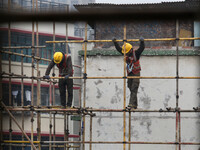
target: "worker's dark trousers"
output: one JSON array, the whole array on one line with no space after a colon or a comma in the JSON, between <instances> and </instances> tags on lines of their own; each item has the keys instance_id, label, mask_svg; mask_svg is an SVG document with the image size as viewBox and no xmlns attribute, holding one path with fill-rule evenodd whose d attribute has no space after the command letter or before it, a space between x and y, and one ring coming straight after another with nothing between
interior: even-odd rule
<instances>
[{"instance_id":1,"label":"worker's dark trousers","mask_svg":"<svg viewBox=\"0 0 200 150\"><path fill-rule=\"evenodd\" d=\"M137 99L137 94L139 86L140 80L141 79L136 78L138 79L128 79L127 84L128 82L128 87L130 91L131 95L130 93L130 99L129 104L130 104L137 107L138 106ZM140 76L140 73L137 74L129 73L128 76Z\"/></svg>"},{"instance_id":2,"label":"worker's dark trousers","mask_svg":"<svg viewBox=\"0 0 200 150\"><path fill-rule=\"evenodd\" d=\"M62 106L66 106L66 88L67 86L68 96L67 106L71 107L72 103L73 95L73 79L59 79L59 86L60 96L61 104Z\"/></svg>"}]
</instances>

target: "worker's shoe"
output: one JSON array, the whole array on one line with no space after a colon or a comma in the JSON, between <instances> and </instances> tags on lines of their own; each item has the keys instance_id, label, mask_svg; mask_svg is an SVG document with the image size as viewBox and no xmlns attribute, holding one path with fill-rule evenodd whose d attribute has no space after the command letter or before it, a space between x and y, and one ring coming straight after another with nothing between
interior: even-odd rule
<instances>
[{"instance_id":1,"label":"worker's shoe","mask_svg":"<svg viewBox=\"0 0 200 150\"><path fill-rule=\"evenodd\" d=\"M137 106L132 105L134 104L129 104L128 107L129 108L133 109L137 109Z\"/></svg>"},{"instance_id":2,"label":"worker's shoe","mask_svg":"<svg viewBox=\"0 0 200 150\"><path fill-rule=\"evenodd\" d=\"M69 106L66 106L66 109L71 109L73 107Z\"/></svg>"}]
</instances>

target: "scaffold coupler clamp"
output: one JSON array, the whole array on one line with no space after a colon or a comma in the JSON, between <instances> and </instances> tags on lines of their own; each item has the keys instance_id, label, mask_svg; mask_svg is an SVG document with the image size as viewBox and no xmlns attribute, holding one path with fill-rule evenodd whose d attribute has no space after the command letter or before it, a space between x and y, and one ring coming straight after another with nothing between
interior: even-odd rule
<instances>
[{"instance_id":1,"label":"scaffold coupler clamp","mask_svg":"<svg viewBox=\"0 0 200 150\"><path fill-rule=\"evenodd\" d=\"M34 111L34 106L30 105L29 106L30 111Z\"/></svg>"},{"instance_id":2,"label":"scaffold coupler clamp","mask_svg":"<svg viewBox=\"0 0 200 150\"><path fill-rule=\"evenodd\" d=\"M196 111L200 110L200 108L198 107L193 107L193 110Z\"/></svg>"},{"instance_id":3,"label":"scaffold coupler clamp","mask_svg":"<svg viewBox=\"0 0 200 150\"><path fill-rule=\"evenodd\" d=\"M169 111L171 110L171 107L168 107L166 108L168 112Z\"/></svg>"},{"instance_id":4,"label":"scaffold coupler clamp","mask_svg":"<svg viewBox=\"0 0 200 150\"><path fill-rule=\"evenodd\" d=\"M180 112L180 107L176 107L175 110L175 112Z\"/></svg>"},{"instance_id":5,"label":"scaffold coupler clamp","mask_svg":"<svg viewBox=\"0 0 200 150\"><path fill-rule=\"evenodd\" d=\"M87 74L85 73L83 73L83 79L87 79Z\"/></svg>"}]
</instances>

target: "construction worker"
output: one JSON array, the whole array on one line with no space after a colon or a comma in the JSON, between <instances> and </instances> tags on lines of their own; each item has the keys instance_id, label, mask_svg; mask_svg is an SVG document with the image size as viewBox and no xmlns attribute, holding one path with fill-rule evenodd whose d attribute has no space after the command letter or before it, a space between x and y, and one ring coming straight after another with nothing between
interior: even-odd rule
<instances>
[{"instance_id":1,"label":"construction worker","mask_svg":"<svg viewBox=\"0 0 200 150\"><path fill-rule=\"evenodd\" d=\"M53 57L53 59L48 66L48 67L45 74L44 78L46 79L50 79L49 75L51 70L54 66L55 64L58 67L59 71L59 76L65 78L59 79L59 85L60 97L62 108L66 108L70 108L72 104L73 94L73 79L69 79L69 77L73 75L73 71L72 64L71 56L69 54L65 54L61 52L56 52ZM67 107L66 106L66 87L67 85L68 96Z\"/></svg>"},{"instance_id":2,"label":"construction worker","mask_svg":"<svg viewBox=\"0 0 200 150\"><path fill-rule=\"evenodd\" d=\"M140 45L138 49L136 50L134 50L132 45L129 43L127 43L121 47L120 47L118 43L117 43L115 38L112 40L118 52L120 52L123 56L124 54L124 46L125 46L126 57L127 71L127 75L130 76L140 76L140 71L141 69L139 60L142 53L145 47L144 40L145 39L141 37L140 40ZM127 82L129 90L130 90L130 98L128 107L130 108L137 109L138 104L137 99L137 94L139 86L140 80L141 79L136 78L134 79L128 79L128 82Z\"/></svg>"}]
</instances>

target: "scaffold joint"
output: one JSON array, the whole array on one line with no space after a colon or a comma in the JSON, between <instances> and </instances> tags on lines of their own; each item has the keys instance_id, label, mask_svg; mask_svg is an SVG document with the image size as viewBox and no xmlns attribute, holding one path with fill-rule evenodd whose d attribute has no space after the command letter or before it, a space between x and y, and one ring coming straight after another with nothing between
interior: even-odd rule
<instances>
[{"instance_id":1,"label":"scaffold joint","mask_svg":"<svg viewBox=\"0 0 200 150\"><path fill-rule=\"evenodd\" d=\"M199 107L193 107L194 111L198 111L199 109Z\"/></svg>"},{"instance_id":2,"label":"scaffold joint","mask_svg":"<svg viewBox=\"0 0 200 150\"><path fill-rule=\"evenodd\" d=\"M168 107L166 108L168 112L169 111L171 110L171 107Z\"/></svg>"},{"instance_id":3,"label":"scaffold joint","mask_svg":"<svg viewBox=\"0 0 200 150\"><path fill-rule=\"evenodd\" d=\"M180 38L176 38L176 41L180 40Z\"/></svg>"},{"instance_id":4,"label":"scaffold joint","mask_svg":"<svg viewBox=\"0 0 200 150\"><path fill-rule=\"evenodd\" d=\"M126 75L125 77L124 75L123 79L127 79Z\"/></svg>"},{"instance_id":5,"label":"scaffold joint","mask_svg":"<svg viewBox=\"0 0 200 150\"><path fill-rule=\"evenodd\" d=\"M179 76L174 77L177 79L179 79Z\"/></svg>"},{"instance_id":6,"label":"scaffold joint","mask_svg":"<svg viewBox=\"0 0 200 150\"><path fill-rule=\"evenodd\" d=\"M178 107L176 107L175 110L175 112L180 112L180 108Z\"/></svg>"},{"instance_id":7,"label":"scaffold joint","mask_svg":"<svg viewBox=\"0 0 200 150\"><path fill-rule=\"evenodd\" d=\"M14 130L10 129L9 128L9 132L12 132Z\"/></svg>"},{"instance_id":8,"label":"scaffold joint","mask_svg":"<svg viewBox=\"0 0 200 150\"><path fill-rule=\"evenodd\" d=\"M84 40L84 44L86 42L87 44L88 40Z\"/></svg>"},{"instance_id":9,"label":"scaffold joint","mask_svg":"<svg viewBox=\"0 0 200 150\"><path fill-rule=\"evenodd\" d=\"M127 42L126 38L125 40L124 38L123 42Z\"/></svg>"},{"instance_id":10,"label":"scaffold joint","mask_svg":"<svg viewBox=\"0 0 200 150\"><path fill-rule=\"evenodd\" d=\"M53 126L51 123L49 126L50 130Z\"/></svg>"},{"instance_id":11,"label":"scaffold joint","mask_svg":"<svg viewBox=\"0 0 200 150\"><path fill-rule=\"evenodd\" d=\"M31 122L34 122L34 119L32 117Z\"/></svg>"},{"instance_id":12,"label":"scaffold joint","mask_svg":"<svg viewBox=\"0 0 200 150\"><path fill-rule=\"evenodd\" d=\"M163 109L161 108L160 107L159 112L163 112Z\"/></svg>"},{"instance_id":13,"label":"scaffold joint","mask_svg":"<svg viewBox=\"0 0 200 150\"><path fill-rule=\"evenodd\" d=\"M67 136L68 135L70 134L68 129L65 131Z\"/></svg>"},{"instance_id":14,"label":"scaffold joint","mask_svg":"<svg viewBox=\"0 0 200 150\"><path fill-rule=\"evenodd\" d=\"M179 97L179 95L176 95L177 100Z\"/></svg>"},{"instance_id":15,"label":"scaffold joint","mask_svg":"<svg viewBox=\"0 0 200 150\"><path fill-rule=\"evenodd\" d=\"M124 141L121 143L125 144L128 142Z\"/></svg>"},{"instance_id":16,"label":"scaffold joint","mask_svg":"<svg viewBox=\"0 0 200 150\"><path fill-rule=\"evenodd\" d=\"M85 72L83 75L83 79L87 79L87 74Z\"/></svg>"}]
</instances>

